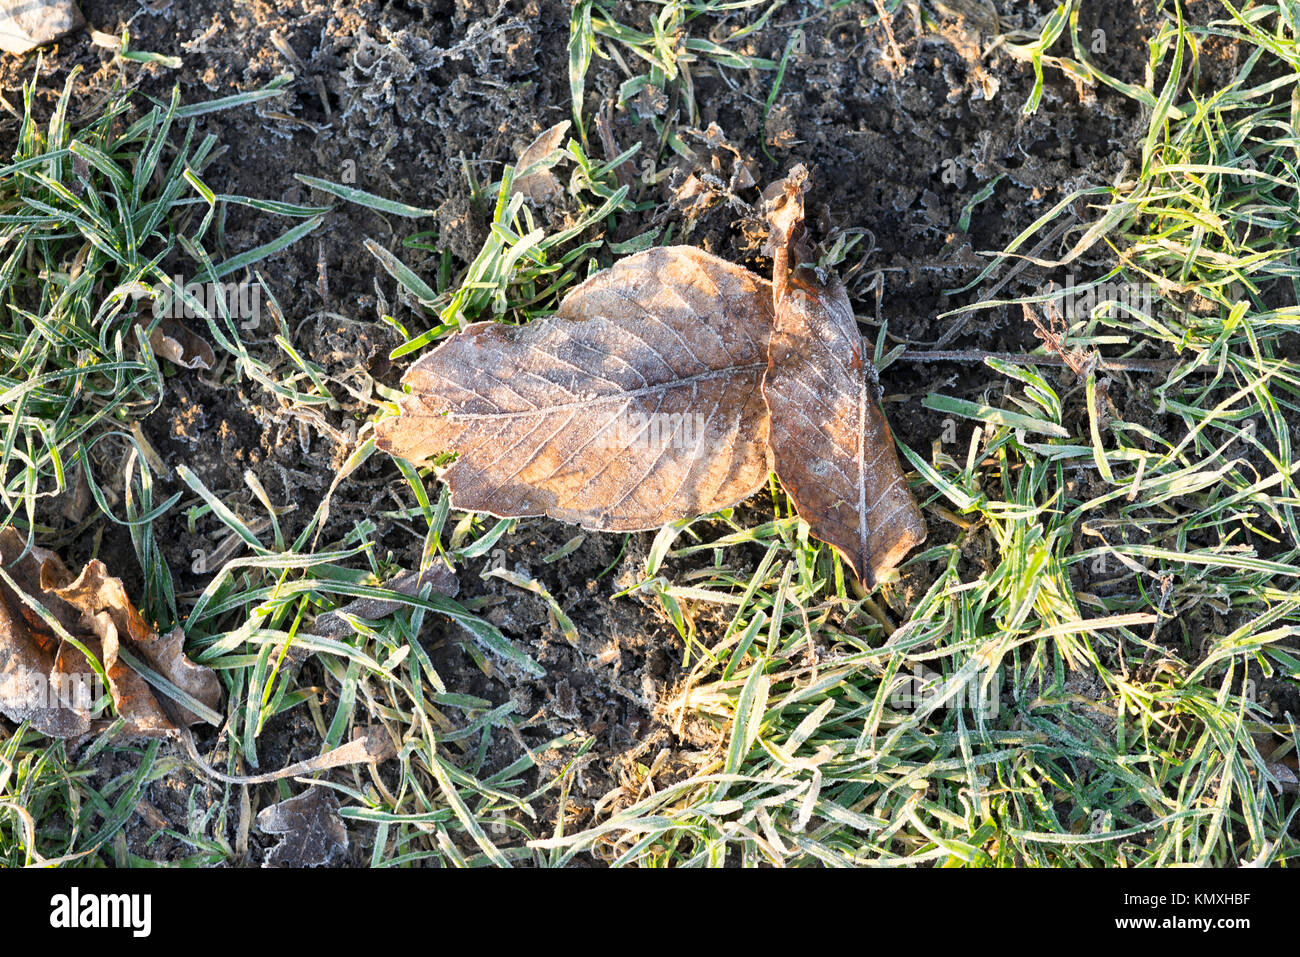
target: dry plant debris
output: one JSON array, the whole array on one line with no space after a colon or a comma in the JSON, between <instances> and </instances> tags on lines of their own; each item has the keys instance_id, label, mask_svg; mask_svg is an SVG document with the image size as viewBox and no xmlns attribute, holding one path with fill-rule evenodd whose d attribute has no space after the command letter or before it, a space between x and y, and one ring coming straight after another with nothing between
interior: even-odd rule
<instances>
[{"instance_id":1,"label":"dry plant debris","mask_svg":"<svg viewBox=\"0 0 1300 957\"><path fill-rule=\"evenodd\" d=\"M212 347L185 324L176 319L163 318L150 335L150 344L156 355L186 369L210 370L215 368L217 361Z\"/></svg>"},{"instance_id":2,"label":"dry plant debris","mask_svg":"<svg viewBox=\"0 0 1300 957\"><path fill-rule=\"evenodd\" d=\"M312 629L315 634L328 637L342 637L350 635L355 631L343 615L370 620L383 618L404 607L400 602L375 598L359 598L336 610L318 616ZM430 593L447 597L455 597L460 587L458 576L444 565L436 564L420 572L404 571L382 584L383 588L408 596L417 596L426 585L430 587Z\"/></svg>"},{"instance_id":3,"label":"dry plant debris","mask_svg":"<svg viewBox=\"0 0 1300 957\"><path fill-rule=\"evenodd\" d=\"M262 866L302 868L326 865L337 856L346 854L349 844L348 833L339 814L339 803L333 791L326 787L312 786L301 794L262 809L256 817L258 828L265 833L279 836L280 842L268 855Z\"/></svg>"},{"instance_id":4,"label":"dry plant debris","mask_svg":"<svg viewBox=\"0 0 1300 957\"><path fill-rule=\"evenodd\" d=\"M172 735L202 719L180 703L155 692L122 657L127 653L203 707L215 712L221 700L221 685L214 671L190 661L183 653L184 632L178 628L163 637L147 624L128 599L120 579L109 577L103 563L93 559L75 578L54 553L38 548L27 549L23 538L11 527L0 530L0 712L15 721L29 721L34 729L55 737L73 737L107 726L108 721L97 719L93 689L98 679L105 682L117 714L125 721L125 733L147 736Z\"/></svg>"},{"instance_id":5,"label":"dry plant debris","mask_svg":"<svg viewBox=\"0 0 1300 957\"><path fill-rule=\"evenodd\" d=\"M879 404L875 370L867 358L846 291L837 278L800 264L810 258L803 218L804 173L798 169L769 192L775 323L769 350L769 364L763 388L772 419L770 440L776 473L814 536L833 545L845 556L862 582L871 585L926 537L925 523L904 478L891 433Z\"/></svg>"},{"instance_id":6,"label":"dry plant debris","mask_svg":"<svg viewBox=\"0 0 1300 957\"><path fill-rule=\"evenodd\" d=\"M801 263L809 250L801 203L808 173L800 166L769 190L774 278L770 283L742 267L688 246L656 248L628 257L590 278L565 298L554 316L519 327L484 321L470 325L418 360L402 380L410 389L399 414L378 424L379 447L418 464L454 450L460 457L444 473L454 507L506 517L547 516L601 531L642 531L733 505L762 488L773 469L815 536L841 551L861 581L870 586L925 537L925 524L906 484L879 402L879 391L842 284Z\"/></svg>"},{"instance_id":7,"label":"dry plant debris","mask_svg":"<svg viewBox=\"0 0 1300 957\"><path fill-rule=\"evenodd\" d=\"M549 167L541 166L550 156L562 147L564 137L571 124L567 120L556 124L537 136L519 156L515 167L522 174L513 181L513 192L523 193L535 206L558 201L563 194L559 180ZM531 172L527 171L536 166L540 167Z\"/></svg>"}]
</instances>

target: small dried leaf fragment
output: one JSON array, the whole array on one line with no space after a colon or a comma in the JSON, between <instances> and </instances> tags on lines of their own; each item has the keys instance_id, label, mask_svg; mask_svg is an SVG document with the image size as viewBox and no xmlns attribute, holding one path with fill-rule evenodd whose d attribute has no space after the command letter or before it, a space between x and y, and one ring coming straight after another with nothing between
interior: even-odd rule
<instances>
[{"instance_id":1,"label":"small dried leaf fragment","mask_svg":"<svg viewBox=\"0 0 1300 957\"><path fill-rule=\"evenodd\" d=\"M814 536L838 549L864 584L871 586L926 537L925 523L905 481L888 425L879 406L877 383L844 288L835 276L820 277L814 268L798 265L805 255L802 194L806 172L798 166L767 194L771 211L775 324L763 389L771 415L771 442L775 471Z\"/></svg>"},{"instance_id":2,"label":"small dried leaf fragment","mask_svg":"<svg viewBox=\"0 0 1300 957\"><path fill-rule=\"evenodd\" d=\"M747 270L692 247L662 247L638 253L591 277L564 298L556 315L520 326L486 322L472 324L418 360L402 380L412 391L402 402L401 415L378 423L378 447L418 464L448 450L460 457L445 473L453 507L505 517L546 516L602 531L639 531L731 506L764 486L768 473L768 416L761 389L772 322L771 285Z\"/></svg>"},{"instance_id":3,"label":"small dried leaf fragment","mask_svg":"<svg viewBox=\"0 0 1300 957\"><path fill-rule=\"evenodd\" d=\"M556 124L536 137L518 158L516 169L520 176L513 181L513 191L522 194L537 206L560 198L562 191L559 181L549 168L541 168L529 173L528 168L546 160L549 155L559 149L570 126L570 121L566 120Z\"/></svg>"},{"instance_id":4,"label":"small dried leaf fragment","mask_svg":"<svg viewBox=\"0 0 1300 957\"><path fill-rule=\"evenodd\" d=\"M216 366L215 354L211 346L179 320L171 318L163 318L150 335L150 344L156 355L186 369L210 370Z\"/></svg>"},{"instance_id":5,"label":"small dried leaf fragment","mask_svg":"<svg viewBox=\"0 0 1300 957\"><path fill-rule=\"evenodd\" d=\"M71 523L76 524L81 521L93 500L89 485L82 470L77 470L69 479L70 483L68 488L57 497L59 513Z\"/></svg>"},{"instance_id":6,"label":"small dried leaf fragment","mask_svg":"<svg viewBox=\"0 0 1300 957\"><path fill-rule=\"evenodd\" d=\"M1273 777L1281 791L1285 793L1300 793L1300 764L1297 760L1297 753L1293 748L1289 748L1289 738L1282 731L1275 729L1274 732L1261 732L1252 734L1253 740L1260 754L1264 759L1266 768Z\"/></svg>"},{"instance_id":7,"label":"small dried leaf fragment","mask_svg":"<svg viewBox=\"0 0 1300 957\"><path fill-rule=\"evenodd\" d=\"M25 542L12 528L0 531L0 562L19 590L0 578L0 712L15 722L29 721L36 730L54 737L72 737L89 732L91 719L90 687L81 681L90 668L83 655L69 645L66 649L56 631L28 605L17 591L30 595L41 594L41 568L47 563L60 561L51 553L35 548L20 560ZM79 615L58 599L43 604L60 624L70 632L79 625Z\"/></svg>"},{"instance_id":8,"label":"small dried leaf fragment","mask_svg":"<svg viewBox=\"0 0 1300 957\"><path fill-rule=\"evenodd\" d=\"M333 791L327 787L312 786L300 795L267 807L259 812L256 819L258 828L265 833L280 836L280 841L267 856L263 867L313 867L325 865L347 852L349 843L347 831L339 814L339 805Z\"/></svg>"},{"instance_id":9,"label":"small dried leaf fragment","mask_svg":"<svg viewBox=\"0 0 1300 957\"><path fill-rule=\"evenodd\" d=\"M189 660L183 653L183 632L178 628L163 638L148 625L130 602L119 579L109 577L103 563L92 559L75 579L55 554L36 548L23 557L24 540L12 527L0 532L0 561L22 594L0 579L0 711L14 720L31 720L33 727L51 736L68 737L93 731L91 707L94 698L83 690L95 686L95 670L80 650L62 637L30 604L39 604L60 626L102 664L117 713L125 720L127 733L154 736L170 734L201 719L179 703L156 694L120 657L125 648L145 665L213 712L221 701L221 685L214 672Z\"/></svg>"}]
</instances>

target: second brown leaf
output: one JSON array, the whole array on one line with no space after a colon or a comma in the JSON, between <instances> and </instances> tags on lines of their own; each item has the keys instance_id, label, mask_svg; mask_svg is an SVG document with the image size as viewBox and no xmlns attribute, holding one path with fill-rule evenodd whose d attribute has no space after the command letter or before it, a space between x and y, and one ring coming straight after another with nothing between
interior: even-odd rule
<instances>
[{"instance_id":1,"label":"second brown leaf","mask_svg":"<svg viewBox=\"0 0 1300 957\"><path fill-rule=\"evenodd\" d=\"M764 390L771 417L771 444L776 474L816 538L830 543L846 558L861 581L870 587L927 536L924 521L905 481L888 424L880 407L875 371L866 355L846 291L838 278L801 264L811 257L805 241L802 197L807 173L798 166L787 179L769 189L775 318Z\"/></svg>"}]
</instances>

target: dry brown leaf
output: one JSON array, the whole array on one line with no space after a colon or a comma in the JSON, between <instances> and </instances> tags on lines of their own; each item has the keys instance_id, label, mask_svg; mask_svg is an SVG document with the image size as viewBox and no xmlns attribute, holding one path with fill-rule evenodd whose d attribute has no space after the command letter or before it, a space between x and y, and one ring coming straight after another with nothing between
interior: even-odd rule
<instances>
[{"instance_id":1,"label":"dry brown leaf","mask_svg":"<svg viewBox=\"0 0 1300 957\"><path fill-rule=\"evenodd\" d=\"M72 524L79 524L84 517L93 500L90 488L83 471L77 468L69 478L69 485L55 500L58 504L59 513Z\"/></svg>"},{"instance_id":2,"label":"dry brown leaf","mask_svg":"<svg viewBox=\"0 0 1300 957\"><path fill-rule=\"evenodd\" d=\"M11 527L0 531L0 560L16 588L0 578L0 711L15 721L29 720L36 729L55 737L71 737L93 730L91 704L77 689L94 687L94 668L78 648L64 638L31 605L38 604L71 636L102 664L117 713L125 720L127 733L154 736L170 734L201 719L177 702L155 695L145 681L120 658L124 649L199 703L214 711L220 703L221 686L214 672L191 661L183 655L183 632L178 628L163 638L145 622L128 598L120 580L109 577L102 563L93 559L75 579L54 553L34 548L24 556L25 540Z\"/></svg>"},{"instance_id":3,"label":"dry brown leaf","mask_svg":"<svg viewBox=\"0 0 1300 957\"><path fill-rule=\"evenodd\" d=\"M461 453L446 473L453 507L501 516L548 516L605 532L645 530L733 505L764 486L769 470L767 454L768 414L761 392L772 318L770 285L747 270L692 247L665 247L636 254L595 275L566 296L555 316L518 326L487 322L472 324L417 361L402 380L410 389L398 417L379 422L376 442L384 450L419 464L447 450Z\"/></svg>"},{"instance_id":4,"label":"dry brown leaf","mask_svg":"<svg viewBox=\"0 0 1300 957\"><path fill-rule=\"evenodd\" d=\"M451 451L460 457L445 473L453 507L507 517L544 515L603 531L642 531L732 505L762 487L772 466L814 534L841 551L862 583L872 585L926 537L925 524L906 483L883 411L876 379L841 282L807 265L802 196L807 173L799 166L770 193L774 283L692 247L657 248L626 258L567 295L555 317L521 326L475 323L419 360L402 380L411 389L397 418L378 423L378 447L419 464Z\"/></svg>"},{"instance_id":5,"label":"dry brown leaf","mask_svg":"<svg viewBox=\"0 0 1300 957\"><path fill-rule=\"evenodd\" d=\"M804 168L796 167L787 179L767 192L771 211L775 323L763 389L771 415L771 446L776 474L816 538L836 546L868 588L926 537L925 523L903 477L892 436L879 404L879 389L844 288L835 275L819 276L816 269L802 265Z\"/></svg>"},{"instance_id":6,"label":"dry brown leaf","mask_svg":"<svg viewBox=\"0 0 1300 957\"><path fill-rule=\"evenodd\" d=\"M211 346L178 319L163 317L150 336L150 344L156 355L186 369L210 370L216 366L216 358Z\"/></svg>"},{"instance_id":7,"label":"dry brown leaf","mask_svg":"<svg viewBox=\"0 0 1300 957\"><path fill-rule=\"evenodd\" d=\"M561 147L564 136L571 124L566 119L543 132L521 153L515 167L520 176L513 181L512 187L514 192L521 193L537 206L560 198L562 191L558 178L548 169L539 169L527 174L527 168L545 160L552 153Z\"/></svg>"},{"instance_id":8,"label":"dry brown leaf","mask_svg":"<svg viewBox=\"0 0 1300 957\"><path fill-rule=\"evenodd\" d=\"M18 590L0 577L0 711L14 721L29 721L36 730L55 737L70 737L85 733L90 729L92 701L86 700L94 685L83 678L91 670L83 655L73 647L64 645L54 629L18 594L41 595L41 568L47 563L60 561L50 552L34 548L17 563L25 544L12 528L0 530L0 562ZM70 633L80 625L80 615L57 598L43 606Z\"/></svg>"}]
</instances>

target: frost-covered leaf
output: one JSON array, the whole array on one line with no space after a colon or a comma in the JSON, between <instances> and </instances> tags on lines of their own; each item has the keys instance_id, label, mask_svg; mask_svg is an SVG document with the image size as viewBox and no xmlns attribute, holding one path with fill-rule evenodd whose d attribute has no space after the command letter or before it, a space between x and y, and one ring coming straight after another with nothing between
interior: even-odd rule
<instances>
[{"instance_id":1,"label":"frost-covered leaf","mask_svg":"<svg viewBox=\"0 0 1300 957\"><path fill-rule=\"evenodd\" d=\"M563 195L559 181L546 163L551 154L560 149L563 139L571 124L566 119L538 135L520 155L516 165L517 176L512 185L514 192L521 193L537 206L557 200Z\"/></svg>"},{"instance_id":2,"label":"frost-covered leaf","mask_svg":"<svg viewBox=\"0 0 1300 957\"><path fill-rule=\"evenodd\" d=\"M84 19L74 0L0 0L0 50L13 54L24 54L37 47L48 43L84 25Z\"/></svg>"},{"instance_id":3,"label":"frost-covered leaf","mask_svg":"<svg viewBox=\"0 0 1300 957\"><path fill-rule=\"evenodd\" d=\"M418 360L402 380L410 389L399 417L382 421L377 428L378 447L418 464L450 450L460 457L445 473L454 507L506 517L545 515L607 532L643 530L731 506L764 486L769 470L767 455L768 414L760 391L773 315L769 284L743 268L691 247L666 247L635 254L587 280L564 299L556 315L520 326L486 322L473 324Z\"/></svg>"},{"instance_id":4,"label":"frost-covered leaf","mask_svg":"<svg viewBox=\"0 0 1300 957\"><path fill-rule=\"evenodd\" d=\"M339 803L332 790L326 787L312 786L300 795L265 808L258 813L256 820L259 829L265 833L281 837L278 845L269 852L263 867L312 867L324 865L347 852L349 841L347 831L339 814Z\"/></svg>"},{"instance_id":5,"label":"frost-covered leaf","mask_svg":"<svg viewBox=\"0 0 1300 957\"><path fill-rule=\"evenodd\" d=\"M862 582L872 584L925 538L925 524L906 483L883 412L876 377L839 279L807 265L802 196L807 173L799 166L769 193L774 271L771 284L738 266L688 246L653 249L625 258L568 294L555 316L522 326L474 323L419 360L402 381L411 388L398 417L378 423L378 447L419 464L451 451L460 456L444 473L454 507L506 517L547 516L604 531L642 531L730 506L762 487L772 467L815 536L839 549Z\"/></svg>"},{"instance_id":6,"label":"frost-covered leaf","mask_svg":"<svg viewBox=\"0 0 1300 957\"><path fill-rule=\"evenodd\" d=\"M72 737L95 729L92 710L102 678L82 648L100 664L117 713L125 720L127 733L154 736L173 733L203 719L181 703L155 691L123 658L127 654L212 716L221 701L221 685L214 672L189 660L183 653L183 632L177 628L164 637L146 623L129 599L120 580L109 576L103 563L92 559L75 579L55 554L38 548L24 554L25 540L11 527L0 531L0 561L9 580L0 575L0 711L15 721L29 720L36 729L55 737Z\"/></svg>"},{"instance_id":7,"label":"frost-covered leaf","mask_svg":"<svg viewBox=\"0 0 1300 957\"><path fill-rule=\"evenodd\" d=\"M770 189L775 323L763 389L771 415L771 445L776 475L815 537L838 548L864 583L871 585L926 537L925 523L905 481L890 430L879 404L879 387L847 295L838 278L801 264L808 256L804 242L802 194L806 172L798 166L785 181Z\"/></svg>"}]
</instances>

